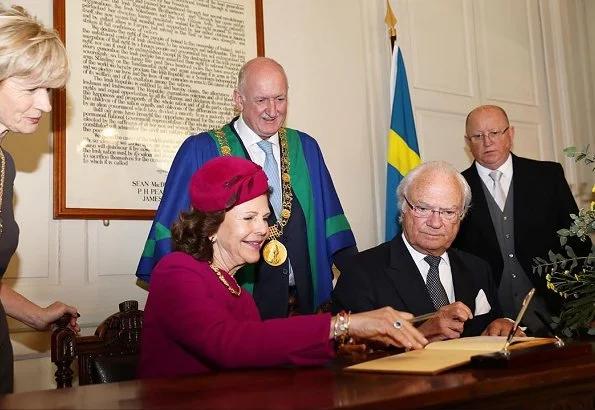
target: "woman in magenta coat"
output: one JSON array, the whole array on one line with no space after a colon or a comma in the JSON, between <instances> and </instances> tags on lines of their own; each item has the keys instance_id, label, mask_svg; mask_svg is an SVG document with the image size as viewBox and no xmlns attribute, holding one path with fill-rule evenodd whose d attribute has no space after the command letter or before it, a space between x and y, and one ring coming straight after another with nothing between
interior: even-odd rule
<instances>
[{"instance_id":1,"label":"woman in magenta coat","mask_svg":"<svg viewBox=\"0 0 595 410\"><path fill-rule=\"evenodd\" d=\"M308 315L262 321L252 296L238 285L233 275L244 265L257 262L261 255L261 248L269 233L267 222L269 214L267 177L261 167L245 159L227 156L210 160L193 175L190 185L191 211L182 214L172 227L173 252L162 259L153 271L148 299L145 307L138 374L139 378L166 377L207 372L219 369L269 367L292 364L299 366L322 365L334 356L334 343L350 337L419 350L428 342L407 320L413 316L388 308L353 315L343 312L333 318L330 314Z\"/></svg>"}]
</instances>

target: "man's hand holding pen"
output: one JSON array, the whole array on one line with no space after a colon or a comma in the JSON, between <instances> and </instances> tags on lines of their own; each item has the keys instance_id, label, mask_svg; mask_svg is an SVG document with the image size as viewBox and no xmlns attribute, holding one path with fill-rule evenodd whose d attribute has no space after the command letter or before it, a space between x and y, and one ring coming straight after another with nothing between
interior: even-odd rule
<instances>
[{"instance_id":1,"label":"man's hand holding pen","mask_svg":"<svg viewBox=\"0 0 595 410\"><path fill-rule=\"evenodd\" d=\"M468 306L458 301L442 307L417 328L430 342L450 339L459 338L463 331L465 322L473 318L473 314Z\"/></svg>"}]
</instances>

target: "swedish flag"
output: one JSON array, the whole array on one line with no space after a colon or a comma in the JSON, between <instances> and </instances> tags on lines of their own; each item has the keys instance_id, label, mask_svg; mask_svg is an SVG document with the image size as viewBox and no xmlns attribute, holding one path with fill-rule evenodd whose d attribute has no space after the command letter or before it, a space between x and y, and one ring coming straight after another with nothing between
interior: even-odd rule
<instances>
[{"instance_id":1,"label":"swedish flag","mask_svg":"<svg viewBox=\"0 0 595 410\"><path fill-rule=\"evenodd\" d=\"M392 110L390 128L388 138L386 207L385 234L386 240L392 239L399 231L398 218L399 212L397 208L396 191L398 184L409 171L421 163L414 120L404 61L399 46L395 44L393 55L391 82L391 90L394 90L392 102Z\"/></svg>"}]
</instances>

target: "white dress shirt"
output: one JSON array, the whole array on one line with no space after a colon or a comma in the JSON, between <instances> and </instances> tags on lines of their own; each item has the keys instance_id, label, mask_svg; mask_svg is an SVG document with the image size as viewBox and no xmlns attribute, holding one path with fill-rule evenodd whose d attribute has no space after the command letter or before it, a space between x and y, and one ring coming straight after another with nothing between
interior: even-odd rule
<instances>
[{"instance_id":1,"label":"white dress shirt","mask_svg":"<svg viewBox=\"0 0 595 410\"><path fill-rule=\"evenodd\" d=\"M263 139L255 133L252 129L250 129L243 119L242 114L238 119L234 124L234 127L247 150L251 160L262 167L264 167L265 157L265 153L257 144ZM280 165L280 142L278 132L273 135L267 140L272 143L273 155L277 163L277 167L279 171L279 176L281 176Z\"/></svg>"},{"instance_id":2,"label":"white dress shirt","mask_svg":"<svg viewBox=\"0 0 595 410\"><path fill-rule=\"evenodd\" d=\"M455 301L455 295L450 262L447 252L445 252L440 256L441 260L439 266L439 270L440 280L444 288L450 304ZM402 234L402 238L420 273L425 284L430 266L424 259L427 255L419 252L412 247L407 240L404 234Z\"/></svg>"}]
</instances>

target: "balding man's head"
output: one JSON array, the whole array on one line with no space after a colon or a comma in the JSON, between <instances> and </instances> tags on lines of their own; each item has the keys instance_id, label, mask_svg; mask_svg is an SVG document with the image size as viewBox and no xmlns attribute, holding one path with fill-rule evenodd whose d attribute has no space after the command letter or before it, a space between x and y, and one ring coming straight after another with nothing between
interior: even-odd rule
<instances>
[{"instance_id":1,"label":"balding man's head","mask_svg":"<svg viewBox=\"0 0 595 410\"><path fill-rule=\"evenodd\" d=\"M505 163L509 156L512 148L514 136L514 127L510 126L508 117L506 113L501 107L493 105L485 105L476 108L469 113L466 122L466 133L465 138L472 154L477 162L481 165L485 167L493 170L498 168Z\"/></svg>"},{"instance_id":2,"label":"balding man's head","mask_svg":"<svg viewBox=\"0 0 595 410\"><path fill-rule=\"evenodd\" d=\"M471 201L471 191L463 176L450 164L443 162L430 162L420 165L409 172L401 182L397 191L403 232L407 240L415 249L424 254L429 255L440 256L450 247L456 236L462 219Z\"/></svg>"},{"instance_id":3,"label":"balding man's head","mask_svg":"<svg viewBox=\"0 0 595 410\"><path fill-rule=\"evenodd\" d=\"M288 84L286 75L282 66L273 59L262 57L258 57L247 62L239 72L237 88L234 92L234 98L238 110L242 113L242 117L250 129L264 139L268 138L277 133L286 118L287 108L287 98Z\"/></svg>"}]
</instances>

